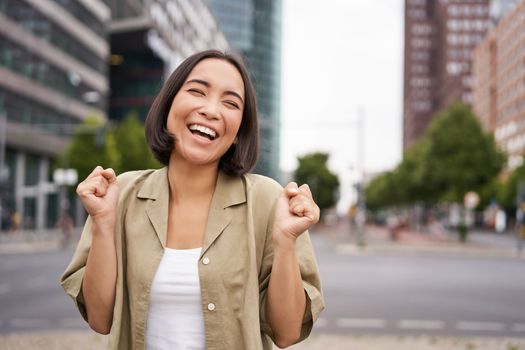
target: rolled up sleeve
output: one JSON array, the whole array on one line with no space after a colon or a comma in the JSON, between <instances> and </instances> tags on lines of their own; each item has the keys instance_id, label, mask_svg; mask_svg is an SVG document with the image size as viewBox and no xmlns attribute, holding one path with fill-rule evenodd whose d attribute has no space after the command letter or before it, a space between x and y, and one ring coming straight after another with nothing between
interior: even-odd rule
<instances>
[{"instance_id":1,"label":"rolled up sleeve","mask_svg":"<svg viewBox=\"0 0 525 350\"><path fill-rule=\"evenodd\" d=\"M308 231L299 236L296 242L296 247L303 287L306 295L306 303L299 342L307 338L310 334L315 322L324 308L324 304L319 273L312 245ZM260 279L260 315L261 331L275 341L274 336L267 318L266 312L267 292L271 271L273 259L273 249L271 245L271 237L269 236L266 241Z\"/></svg>"},{"instance_id":2,"label":"rolled up sleeve","mask_svg":"<svg viewBox=\"0 0 525 350\"><path fill-rule=\"evenodd\" d=\"M91 244L92 231L91 226L91 219L89 216L83 228L80 240L71 262L63 274L60 281L62 287L66 293L72 298L85 321L87 322L87 313L82 292L82 284L86 266L89 251Z\"/></svg>"}]
</instances>

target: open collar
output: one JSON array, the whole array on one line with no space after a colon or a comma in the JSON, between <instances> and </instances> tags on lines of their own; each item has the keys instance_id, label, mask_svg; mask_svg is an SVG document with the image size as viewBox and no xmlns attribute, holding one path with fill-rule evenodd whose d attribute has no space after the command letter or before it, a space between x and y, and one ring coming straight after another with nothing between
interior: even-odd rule
<instances>
[{"instance_id":1,"label":"open collar","mask_svg":"<svg viewBox=\"0 0 525 350\"><path fill-rule=\"evenodd\" d=\"M242 177L230 176L219 171L216 185L212 200L208 217L202 250L202 255L209 247L221 234L231 221L230 207L246 202L246 191ZM145 181L142 187L137 194L137 198L149 200L146 206L146 212L163 247L166 247L169 200L169 195L168 168L164 167L153 172Z\"/></svg>"}]
</instances>

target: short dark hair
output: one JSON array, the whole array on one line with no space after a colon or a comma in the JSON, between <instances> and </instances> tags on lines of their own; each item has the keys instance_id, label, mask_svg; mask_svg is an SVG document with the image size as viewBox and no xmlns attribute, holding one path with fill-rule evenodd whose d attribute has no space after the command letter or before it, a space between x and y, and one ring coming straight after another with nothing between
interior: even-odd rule
<instances>
[{"instance_id":1,"label":"short dark hair","mask_svg":"<svg viewBox=\"0 0 525 350\"><path fill-rule=\"evenodd\" d=\"M155 158L164 165L168 165L171 153L176 142L173 135L167 129L167 118L174 98L195 66L204 59L214 58L223 60L233 65L239 72L243 80L245 100L241 124L237 136L237 143L231 146L221 158L219 164L219 169L230 175L238 176L246 173L252 169L257 161L259 145L258 122L255 91L248 72L241 58L232 54L226 53L216 50L207 50L195 54L189 57L180 64L164 84L149 110L145 125L145 134L147 142Z\"/></svg>"}]
</instances>

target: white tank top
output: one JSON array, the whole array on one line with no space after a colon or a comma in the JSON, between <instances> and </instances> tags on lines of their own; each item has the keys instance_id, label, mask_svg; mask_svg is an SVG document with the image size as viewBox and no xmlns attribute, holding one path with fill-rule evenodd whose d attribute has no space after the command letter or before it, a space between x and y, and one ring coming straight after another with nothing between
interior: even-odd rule
<instances>
[{"instance_id":1,"label":"white tank top","mask_svg":"<svg viewBox=\"0 0 525 350\"><path fill-rule=\"evenodd\" d=\"M201 350L205 349L204 325L201 302L201 293L198 270L198 264L201 248L182 250L177 249L165 248L164 254L154 278L151 286L146 335L145 340L147 350Z\"/></svg>"}]
</instances>

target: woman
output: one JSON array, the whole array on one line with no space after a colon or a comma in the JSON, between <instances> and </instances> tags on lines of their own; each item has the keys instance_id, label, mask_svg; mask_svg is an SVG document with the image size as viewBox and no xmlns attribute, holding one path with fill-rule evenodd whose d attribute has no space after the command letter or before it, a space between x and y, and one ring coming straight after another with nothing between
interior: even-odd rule
<instances>
[{"instance_id":1,"label":"woman","mask_svg":"<svg viewBox=\"0 0 525 350\"><path fill-rule=\"evenodd\" d=\"M109 349L271 349L271 340L280 347L286 347L307 337L315 320L324 307L317 268L307 229L318 221L319 211L307 185L288 184L284 189L270 178L246 173L255 165L258 148L258 133L255 93L243 63L234 56L211 50L190 56L174 72L165 84L151 107L146 124L147 141L156 158L167 167L161 169L129 172L116 177L112 169L97 168L77 187L77 193L89 215L76 252L61 281L63 288L75 301L83 317L96 332L110 334Z\"/></svg>"}]
</instances>

